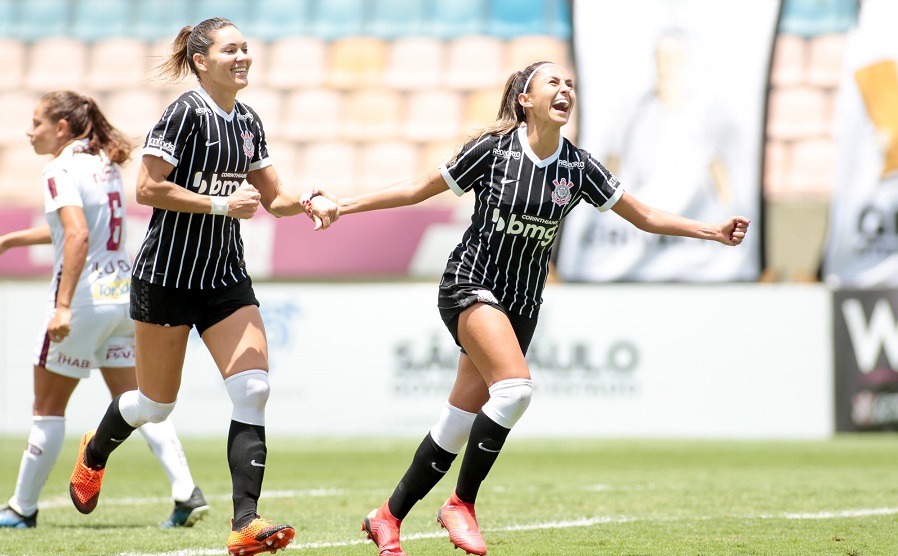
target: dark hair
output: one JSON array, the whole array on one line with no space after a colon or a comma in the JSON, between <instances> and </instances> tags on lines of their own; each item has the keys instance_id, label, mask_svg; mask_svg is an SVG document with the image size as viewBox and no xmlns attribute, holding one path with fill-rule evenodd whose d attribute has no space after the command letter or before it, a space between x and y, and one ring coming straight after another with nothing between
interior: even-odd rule
<instances>
[{"instance_id":1,"label":"dark hair","mask_svg":"<svg viewBox=\"0 0 898 556\"><path fill-rule=\"evenodd\" d=\"M45 116L54 123L64 119L68 123L72 136L76 139L89 139L87 152L96 155L102 150L112 162L121 164L128 160L134 147L130 140L120 131L111 125L99 108L93 98L70 91L53 91L42 96L40 100Z\"/></svg>"},{"instance_id":2,"label":"dark hair","mask_svg":"<svg viewBox=\"0 0 898 556\"><path fill-rule=\"evenodd\" d=\"M172 81L178 81L185 76L192 73L199 78L198 72L193 60L193 55L198 53L204 55L208 53L209 49L214 42L214 36L216 32L225 27L236 27L230 20L220 17L206 19L193 27L187 26L182 28L172 43L171 48L171 53L168 57L159 67L159 75L163 78Z\"/></svg>"},{"instance_id":3,"label":"dark hair","mask_svg":"<svg viewBox=\"0 0 898 556\"><path fill-rule=\"evenodd\" d=\"M469 137L468 141L476 140L492 134L505 134L515 129L527 120L524 108L518 101L518 97L521 93L525 93L524 86L528 85L528 81L539 67L548 64L554 64L554 62L540 61L530 64L525 68L511 74L508 78L504 87L501 104L494 124L478 130ZM454 159L461 151L460 148L450 159Z\"/></svg>"}]
</instances>

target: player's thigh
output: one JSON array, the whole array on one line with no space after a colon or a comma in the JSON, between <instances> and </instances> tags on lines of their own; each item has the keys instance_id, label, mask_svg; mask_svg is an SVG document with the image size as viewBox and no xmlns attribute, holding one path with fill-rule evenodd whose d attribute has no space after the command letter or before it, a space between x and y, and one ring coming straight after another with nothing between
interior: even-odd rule
<instances>
[{"instance_id":1,"label":"player's thigh","mask_svg":"<svg viewBox=\"0 0 898 556\"><path fill-rule=\"evenodd\" d=\"M453 406L471 413L477 413L489 399L489 391L483 376L466 353L461 352L456 379L447 401Z\"/></svg>"},{"instance_id":2,"label":"player's thigh","mask_svg":"<svg viewBox=\"0 0 898 556\"><path fill-rule=\"evenodd\" d=\"M227 378L237 373L252 369L268 370L268 345L263 323L259 309L254 304L242 307L204 331L201 336L218 368L223 378Z\"/></svg>"},{"instance_id":3,"label":"player's thigh","mask_svg":"<svg viewBox=\"0 0 898 556\"><path fill-rule=\"evenodd\" d=\"M458 329L458 337L462 346L488 387L501 380L513 378L530 378L529 370L512 324L504 312L488 304L476 303L459 314Z\"/></svg>"},{"instance_id":4,"label":"player's thigh","mask_svg":"<svg viewBox=\"0 0 898 556\"><path fill-rule=\"evenodd\" d=\"M172 403L176 401L181 379L190 329L189 325L167 326L134 321L137 384L142 393L152 400L161 403Z\"/></svg>"},{"instance_id":5,"label":"player's thigh","mask_svg":"<svg viewBox=\"0 0 898 556\"><path fill-rule=\"evenodd\" d=\"M125 392L138 389L136 374L136 369L133 367L101 367L100 370L112 397L115 397Z\"/></svg>"}]
</instances>

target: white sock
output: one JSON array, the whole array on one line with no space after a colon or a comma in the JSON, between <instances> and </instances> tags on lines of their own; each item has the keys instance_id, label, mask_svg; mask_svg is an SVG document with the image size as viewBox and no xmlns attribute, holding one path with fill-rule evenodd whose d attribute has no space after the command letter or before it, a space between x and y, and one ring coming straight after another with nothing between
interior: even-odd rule
<instances>
[{"instance_id":1,"label":"white sock","mask_svg":"<svg viewBox=\"0 0 898 556\"><path fill-rule=\"evenodd\" d=\"M159 423L146 423L137 429L143 436L165 471L171 484L172 498L176 501L185 501L190 498L195 486L181 443L177 435L173 424L168 419Z\"/></svg>"},{"instance_id":2,"label":"white sock","mask_svg":"<svg viewBox=\"0 0 898 556\"><path fill-rule=\"evenodd\" d=\"M476 415L453 406L447 402L437 422L430 431L431 436L437 445L452 454L458 454L466 444Z\"/></svg>"},{"instance_id":3,"label":"white sock","mask_svg":"<svg viewBox=\"0 0 898 556\"><path fill-rule=\"evenodd\" d=\"M9 506L22 515L29 516L37 511L38 499L49 475L61 451L65 433L65 416L34 416L28 440L28 444L23 454L14 495L9 501Z\"/></svg>"}]
</instances>

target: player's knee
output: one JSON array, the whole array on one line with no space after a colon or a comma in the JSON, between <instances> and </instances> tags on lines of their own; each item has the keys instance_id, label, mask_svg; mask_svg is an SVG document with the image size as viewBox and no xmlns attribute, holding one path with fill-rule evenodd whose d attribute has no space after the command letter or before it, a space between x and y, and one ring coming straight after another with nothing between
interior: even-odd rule
<instances>
[{"instance_id":1,"label":"player's knee","mask_svg":"<svg viewBox=\"0 0 898 556\"><path fill-rule=\"evenodd\" d=\"M506 428L512 428L528 408L532 397L532 381L528 379L505 379L494 384L489 388L490 398L483 408L485 414L498 424Z\"/></svg>"},{"instance_id":2,"label":"player's knee","mask_svg":"<svg viewBox=\"0 0 898 556\"><path fill-rule=\"evenodd\" d=\"M267 371L255 369L238 373L225 380L225 384L233 405L232 420L254 425L264 425L264 412L270 393L270 385Z\"/></svg>"},{"instance_id":3,"label":"player's knee","mask_svg":"<svg viewBox=\"0 0 898 556\"><path fill-rule=\"evenodd\" d=\"M175 402L167 403L155 402L138 390L126 392L119 397L119 409L122 416L128 424L136 428L148 423L158 423L167 419L172 412L175 406Z\"/></svg>"}]
</instances>

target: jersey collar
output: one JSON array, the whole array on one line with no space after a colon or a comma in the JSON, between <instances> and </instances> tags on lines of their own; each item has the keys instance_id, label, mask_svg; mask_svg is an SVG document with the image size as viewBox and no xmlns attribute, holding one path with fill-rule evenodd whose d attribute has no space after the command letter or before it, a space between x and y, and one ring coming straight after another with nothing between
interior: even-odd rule
<instances>
[{"instance_id":1,"label":"jersey collar","mask_svg":"<svg viewBox=\"0 0 898 556\"><path fill-rule=\"evenodd\" d=\"M527 137L527 129L526 125L522 125L517 129L518 138L527 157L538 167L543 168L548 166L557 160L561 152L563 144L563 137L559 135L559 142L558 147L554 153L545 159L539 159L530 146Z\"/></svg>"},{"instance_id":2,"label":"jersey collar","mask_svg":"<svg viewBox=\"0 0 898 556\"><path fill-rule=\"evenodd\" d=\"M213 100L202 86L199 86L194 89L212 109L218 116L229 122L233 119L236 112L236 103L231 113L227 113L220 107Z\"/></svg>"}]
</instances>

